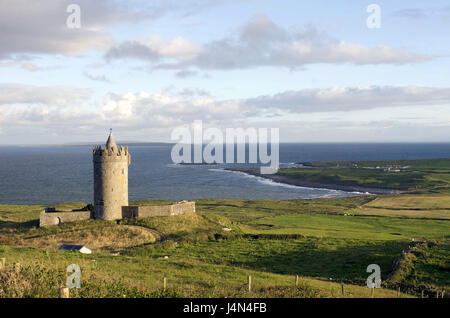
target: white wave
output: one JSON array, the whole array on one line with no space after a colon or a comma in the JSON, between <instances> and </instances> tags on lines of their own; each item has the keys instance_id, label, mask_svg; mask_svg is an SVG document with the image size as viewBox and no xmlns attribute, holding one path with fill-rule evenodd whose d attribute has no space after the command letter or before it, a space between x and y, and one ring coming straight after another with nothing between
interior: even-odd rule
<instances>
[{"instance_id":1,"label":"white wave","mask_svg":"<svg viewBox=\"0 0 450 318\"><path fill-rule=\"evenodd\" d=\"M183 167L179 164L173 163L169 164L167 164L164 166L171 168L176 168Z\"/></svg>"},{"instance_id":2,"label":"white wave","mask_svg":"<svg viewBox=\"0 0 450 318\"><path fill-rule=\"evenodd\" d=\"M237 174L241 176L255 180L265 185L281 187L289 188L293 189L314 190L329 191L334 192L334 191L338 192L340 191L334 190L324 189L299 186L282 183L274 181L273 180L258 176L256 176L239 171L235 171L222 169L208 169L209 171L224 172L228 172Z\"/></svg>"},{"instance_id":3,"label":"white wave","mask_svg":"<svg viewBox=\"0 0 450 318\"><path fill-rule=\"evenodd\" d=\"M361 195L372 195L372 193L368 192L361 192L357 191L353 191L351 192L347 192L349 193Z\"/></svg>"},{"instance_id":4,"label":"white wave","mask_svg":"<svg viewBox=\"0 0 450 318\"><path fill-rule=\"evenodd\" d=\"M222 168L223 169L217 168L211 168L213 169L208 169L208 171L223 172L232 172L230 171L226 170Z\"/></svg>"},{"instance_id":5,"label":"white wave","mask_svg":"<svg viewBox=\"0 0 450 318\"><path fill-rule=\"evenodd\" d=\"M327 194L319 195L318 194L318 198L330 198L346 196L345 194L368 195L372 194L368 192L363 192L353 191L351 192L334 189L318 188L306 187L294 185L287 184L279 182L259 176L255 176L244 172L239 171L227 170L223 168L217 168L215 169L208 169L209 171L222 172L234 173L243 176L247 178L253 179L265 185L273 186L282 187L293 189L298 189L320 191L327 192Z\"/></svg>"}]
</instances>

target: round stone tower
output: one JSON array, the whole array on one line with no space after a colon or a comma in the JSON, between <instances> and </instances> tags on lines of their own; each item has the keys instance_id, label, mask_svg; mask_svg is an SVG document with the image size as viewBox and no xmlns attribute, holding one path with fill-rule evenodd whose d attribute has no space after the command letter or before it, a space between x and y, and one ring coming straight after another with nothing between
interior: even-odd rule
<instances>
[{"instance_id":1,"label":"round stone tower","mask_svg":"<svg viewBox=\"0 0 450 318\"><path fill-rule=\"evenodd\" d=\"M128 152L128 147L124 148L123 145L119 150L111 132L103 150L101 146L94 147L93 152L94 176L94 215L95 219L114 220L122 219L122 206L128 206L128 167L132 161Z\"/></svg>"}]
</instances>

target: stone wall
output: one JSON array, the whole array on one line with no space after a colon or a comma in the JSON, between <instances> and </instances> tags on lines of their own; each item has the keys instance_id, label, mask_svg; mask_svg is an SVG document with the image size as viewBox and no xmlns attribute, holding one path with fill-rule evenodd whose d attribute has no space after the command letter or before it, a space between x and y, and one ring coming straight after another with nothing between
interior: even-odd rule
<instances>
[{"instance_id":1,"label":"stone wall","mask_svg":"<svg viewBox=\"0 0 450 318\"><path fill-rule=\"evenodd\" d=\"M167 205L163 206L139 206L137 212L137 216L135 217L142 218L152 217L159 216L170 216L171 214L171 207L170 205Z\"/></svg>"},{"instance_id":2,"label":"stone wall","mask_svg":"<svg viewBox=\"0 0 450 318\"><path fill-rule=\"evenodd\" d=\"M182 202L184 203L180 203L174 204L169 207L171 207L170 216L177 215L188 213L194 213L196 212L195 207L195 202Z\"/></svg>"},{"instance_id":3,"label":"stone wall","mask_svg":"<svg viewBox=\"0 0 450 318\"><path fill-rule=\"evenodd\" d=\"M195 213L195 202L183 202L181 203L176 203L171 205L153 206L126 206L122 207L122 218L142 218L160 216L171 216L183 214L188 213Z\"/></svg>"},{"instance_id":4,"label":"stone wall","mask_svg":"<svg viewBox=\"0 0 450 318\"><path fill-rule=\"evenodd\" d=\"M122 206L122 218L143 218L161 216L172 216L190 213L195 213L195 202L182 202L169 205L153 206ZM40 213L40 221L39 223L40 227L46 227L56 225L63 223L74 222L94 218L90 211L55 211L54 209L48 208Z\"/></svg>"},{"instance_id":5,"label":"stone wall","mask_svg":"<svg viewBox=\"0 0 450 318\"><path fill-rule=\"evenodd\" d=\"M86 220L91 218L91 211L71 211L63 212L65 211L48 212L45 210L40 213L39 227L46 227L56 225L63 223L75 222L77 221Z\"/></svg>"}]
</instances>

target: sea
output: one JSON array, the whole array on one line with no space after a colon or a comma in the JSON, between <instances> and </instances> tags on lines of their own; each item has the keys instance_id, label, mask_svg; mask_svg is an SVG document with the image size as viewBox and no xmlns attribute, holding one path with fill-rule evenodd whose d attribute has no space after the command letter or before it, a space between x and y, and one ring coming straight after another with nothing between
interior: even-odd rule
<instances>
[{"instance_id":1,"label":"sea","mask_svg":"<svg viewBox=\"0 0 450 318\"><path fill-rule=\"evenodd\" d=\"M227 168L255 166L250 164L229 165L225 164L215 165L182 165L174 164L171 159L172 145L149 145L129 146L131 157L131 164L129 168L129 201L152 199L181 200L191 200L207 198L277 199L281 200L294 199L335 198L360 195L364 193L294 186L278 183L262 178L248 175L243 173L223 170ZM93 177L92 146L0 146L0 204L50 204L79 201L89 203L93 201ZM317 161L360 160L387 160L441 158L450 158L450 143L434 143L422 144L416 143L366 144L344 143L288 143L280 145L280 167L296 167L300 162Z\"/></svg>"}]
</instances>

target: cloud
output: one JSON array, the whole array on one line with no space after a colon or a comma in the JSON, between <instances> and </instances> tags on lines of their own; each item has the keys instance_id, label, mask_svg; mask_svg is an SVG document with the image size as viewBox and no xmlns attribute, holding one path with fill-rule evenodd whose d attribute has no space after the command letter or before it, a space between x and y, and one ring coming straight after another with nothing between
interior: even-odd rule
<instances>
[{"instance_id":1,"label":"cloud","mask_svg":"<svg viewBox=\"0 0 450 318\"><path fill-rule=\"evenodd\" d=\"M178 92L177 95L181 97L186 98L197 96L204 97L210 97L211 95L209 92L203 89L198 89L184 88L184 89Z\"/></svg>"},{"instance_id":2,"label":"cloud","mask_svg":"<svg viewBox=\"0 0 450 318\"><path fill-rule=\"evenodd\" d=\"M83 71L83 75L87 78L91 80L96 81L110 83L111 81L104 75L94 75L89 73L85 71L84 73Z\"/></svg>"},{"instance_id":3,"label":"cloud","mask_svg":"<svg viewBox=\"0 0 450 318\"><path fill-rule=\"evenodd\" d=\"M107 59L134 58L152 62L154 69L165 69L186 70L194 68L206 70L219 70L244 69L265 66L295 68L310 64L319 63L338 64L349 63L361 65L376 64L393 64L420 63L431 59L432 57L414 53L405 50L383 46L370 47L365 45L337 40L326 34L321 32L310 26L299 32L291 32L277 25L266 16L260 15L253 18L239 30L237 37L228 37L202 44L196 44L186 39L180 38L163 40L157 37L152 37L145 40L126 41L111 48L106 55Z\"/></svg>"},{"instance_id":4,"label":"cloud","mask_svg":"<svg viewBox=\"0 0 450 318\"><path fill-rule=\"evenodd\" d=\"M197 73L199 72L188 70L182 70L175 73L175 76L183 79L186 78L193 77L199 74Z\"/></svg>"},{"instance_id":5,"label":"cloud","mask_svg":"<svg viewBox=\"0 0 450 318\"><path fill-rule=\"evenodd\" d=\"M444 18L449 16L450 12L450 5L445 7L437 8L407 8L395 11L392 15L395 18L418 19L421 19L433 17L442 17Z\"/></svg>"},{"instance_id":6,"label":"cloud","mask_svg":"<svg viewBox=\"0 0 450 318\"><path fill-rule=\"evenodd\" d=\"M146 92L128 92L123 94L109 93L105 95L101 113L104 115L104 119L125 119L129 117L146 118L156 114L171 116L190 117L195 116L199 118L220 116L216 119L243 117L254 117L270 114L277 116L282 113L296 113L301 114L323 112L344 112L383 108L443 105L450 104L450 88L411 86L338 87L319 89L307 89L287 91L272 95L263 95L252 98L221 100L213 98L209 92L202 89L192 88L186 88L180 89L172 86L165 89L159 95ZM88 89L60 86L48 86L44 87L11 83L0 84L0 105L25 104L39 104L43 106L61 106L80 105L91 98L92 91Z\"/></svg>"},{"instance_id":7,"label":"cloud","mask_svg":"<svg viewBox=\"0 0 450 318\"><path fill-rule=\"evenodd\" d=\"M395 11L393 14L394 17L399 18L408 18L417 19L426 17L429 13L429 11L425 9L413 8L407 8L409 9L404 9Z\"/></svg>"},{"instance_id":8,"label":"cloud","mask_svg":"<svg viewBox=\"0 0 450 318\"><path fill-rule=\"evenodd\" d=\"M206 92L188 89L184 89L174 95L162 94L150 94L145 92L118 94L106 94L104 102L101 111L102 121L123 122L132 122L137 126L147 127L148 125L160 127L173 127L177 125L191 122L197 119L204 119L212 121L230 120L239 116L239 105L231 101L217 101L208 96Z\"/></svg>"},{"instance_id":9,"label":"cloud","mask_svg":"<svg viewBox=\"0 0 450 318\"><path fill-rule=\"evenodd\" d=\"M307 89L283 92L278 94L262 96L245 100L244 103L249 107L254 107L255 109L276 110L282 110L294 113L303 113L364 110L378 108L405 107L419 105L440 105L450 103L450 88L421 87L417 86L405 86L401 87L391 86L373 86L369 87L339 87L324 89Z\"/></svg>"},{"instance_id":10,"label":"cloud","mask_svg":"<svg viewBox=\"0 0 450 318\"><path fill-rule=\"evenodd\" d=\"M52 54L75 55L88 50L105 50L113 44L112 38L108 32L109 27L125 23L134 23L142 21L151 21L170 13L185 15L193 14L202 10L218 4L223 1L205 0L159 0L150 2L137 0L124 2L103 0L94 1L88 0L40 0L38 4L30 4L30 0L2 0L0 14L0 59L10 59L18 54ZM68 29L65 22L70 14L66 12L68 5L77 3L81 9L81 29Z\"/></svg>"},{"instance_id":11,"label":"cloud","mask_svg":"<svg viewBox=\"0 0 450 318\"><path fill-rule=\"evenodd\" d=\"M113 93L106 94L101 110L97 112L99 119L104 120L130 121L130 123L145 122L150 118L157 116L182 122L188 122L197 119L204 119L216 121L242 119L268 115L278 117L288 113L302 114L322 112L338 112L355 111L382 108L443 105L450 104L450 88L440 88L409 86L402 87L382 86L370 87L340 87L324 89L307 89L283 92L278 94L261 96L245 99L218 100L211 97L209 92L200 89L186 88L179 90L173 87L167 88L162 94L153 94L145 92L117 94ZM91 90L67 87L43 87L15 84L0 84L0 105L10 105L17 104L36 105L36 109L55 106L79 106L91 96Z\"/></svg>"},{"instance_id":12,"label":"cloud","mask_svg":"<svg viewBox=\"0 0 450 318\"><path fill-rule=\"evenodd\" d=\"M66 20L69 15L66 11L68 5L74 2L67 0L58 1L50 0L41 0L38 5L32 5L26 0L3 0L0 12L0 57L5 59L17 54L56 54L73 55L88 49L103 49L109 46L111 39L100 26L111 21L115 17L120 19L120 11L115 8L108 7L105 1L90 1L82 0L76 2L81 6L82 28L78 29L67 29ZM92 12L98 12L97 19L94 19Z\"/></svg>"},{"instance_id":13,"label":"cloud","mask_svg":"<svg viewBox=\"0 0 450 318\"><path fill-rule=\"evenodd\" d=\"M43 87L11 83L0 83L0 105L21 104L40 104L46 106L59 106L63 107L82 102L89 99L92 93L89 89L76 88L65 86L49 86Z\"/></svg>"},{"instance_id":14,"label":"cloud","mask_svg":"<svg viewBox=\"0 0 450 318\"><path fill-rule=\"evenodd\" d=\"M31 63L26 60L20 60L15 59L17 60L11 60L3 62L0 62L0 67L18 67L31 72L44 71L60 69L61 68L60 66L42 67L39 66L33 63Z\"/></svg>"},{"instance_id":15,"label":"cloud","mask_svg":"<svg viewBox=\"0 0 450 318\"><path fill-rule=\"evenodd\" d=\"M437 141L446 142L445 136L450 133L450 125L448 121L435 122L431 123L411 122L404 122L392 120L375 120L367 119L365 120L322 121L283 121L281 127L283 127L280 131L280 139L286 142L350 142L421 142L435 142Z\"/></svg>"},{"instance_id":16,"label":"cloud","mask_svg":"<svg viewBox=\"0 0 450 318\"><path fill-rule=\"evenodd\" d=\"M182 0L184 1L176 0L159 0L145 1L140 1L146 5L143 5L145 11L153 13L153 16L159 17L168 14L173 13L177 14L182 17L186 17L191 16L203 11L222 4L227 2L229 0Z\"/></svg>"},{"instance_id":17,"label":"cloud","mask_svg":"<svg viewBox=\"0 0 450 318\"><path fill-rule=\"evenodd\" d=\"M391 109L399 107L410 107L419 106L428 107L450 105L450 88L436 88L409 86L403 87L376 86L372 87L349 87L322 89L309 89L285 92L274 95L260 96L255 98L243 99L217 100L203 90L189 89L176 90L172 87L159 94L151 94L146 92L118 94L111 93L106 95L100 114L101 121L142 128L151 127L167 128L190 123L196 120L202 120L206 123L220 127L248 126L252 122L261 122L266 127L276 125L295 116L325 112L330 113L361 111L375 109ZM381 118L386 118L386 122L390 121L390 114L388 110ZM325 126L331 121L321 120ZM335 124L343 120L336 120Z\"/></svg>"},{"instance_id":18,"label":"cloud","mask_svg":"<svg viewBox=\"0 0 450 318\"><path fill-rule=\"evenodd\" d=\"M433 131L434 138L441 139L450 128L449 120L445 115L450 103L450 88L422 87L413 86L397 87L386 86L362 87L347 87L320 89L306 89L246 99L237 99L223 100L213 98L208 92L193 88L179 89L171 86L159 94L145 92L107 93L99 108L86 107L90 97L90 90L67 87L42 87L13 84L0 84L0 122L4 136L15 134L23 135L31 126L44 131L52 130L52 134L61 134L69 128L84 136L84 140L97 133L99 129L113 127L126 131L130 137L145 132L149 134L158 133L158 138L170 136L170 130L183 125L190 124L197 120L203 120L205 125L221 128L232 127L282 127L283 140L292 140L293 136L300 136L309 140L329 140L341 141L358 139L356 133L362 141L366 135L375 140L381 136L380 132L386 133L385 140L393 140L393 138L408 139L404 131L412 132L414 128ZM395 119L399 107L421 107L428 107L427 114L441 114L432 119ZM377 118L346 115L339 112L368 111L372 109L386 109L386 112L378 112ZM394 108L398 109L392 113L389 110ZM330 118L330 111L336 115Z\"/></svg>"},{"instance_id":19,"label":"cloud","mask_svg":"<svg viewBox=\"0 0 450 318\"><path fill-rule=\"evenodd\" d=\"M186 61L195 58L202 51L201 47L183 38L179 37L169 40L167 40L155 35L146 39L138 40L126 41L110 49L105 55L106 59L133 58L153 61L157 61L164 58L175 59L181 61Z\"/></svg>"}]
</instances>

